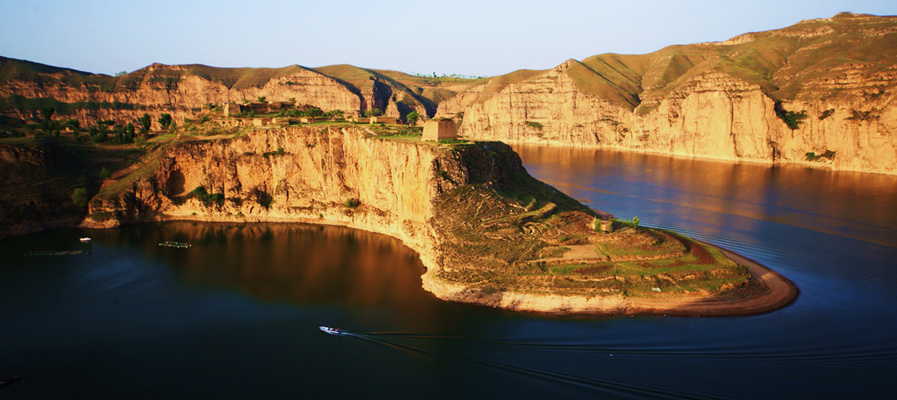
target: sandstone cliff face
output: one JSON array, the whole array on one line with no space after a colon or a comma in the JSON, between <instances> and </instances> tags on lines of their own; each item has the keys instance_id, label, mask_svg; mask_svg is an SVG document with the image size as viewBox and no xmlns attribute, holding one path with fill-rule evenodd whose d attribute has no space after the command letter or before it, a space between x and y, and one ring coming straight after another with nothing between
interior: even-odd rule
<instances>
[{"instance_id":1,"label":"sandstone cliff face","mask_svg":"<svg viewBox=\"0 0 897 400\"><path fill-rule=\"evenodd\" d=\"M124 192L108 198L99 196L90 202L90 215L115 215L112 221L93 221L93 225L110 226L118 223L173 219L244 222L267 221L284 221L335 224L384 233L400 238L418 250L435 239L428 221L434 214L434 201L441 193L468 183L478 172L472 171L459 153L438 146L420 145L366 138L366 133L359 129L317 128L308 127L258 131L246 136L230 140L186 142L169 148L158 161L158 167L151 175L139 180ZM200 186L208 196L221 195L220 203L188 195ZM502 167L496 164L477 167L486 170Z\"/></svg>"},{"instance_id":2,"label":"sandstone cliff face","mask_svg":"<svg viewBox=\"0 0 897 400\"><path fill-rule=\"evenodd\" d=\"M442 298L470 302L463 286L442 281L437 275L446 263L439 248L444 236L432 222L442 195L472 183L483 185L503 184L526 173L518 156L505 145L496 143L480 146L454 147L421 143L417 144L371 138L360 128L303 127L274 130L258 130L246 136L227 140L183 142L169 147L152 166L151 172L111 195L102 193L90 201L90 214L82 225L89 227L113 227L120 224L149 221L186 220L250 223L259 221L300 222L346 226L389 235L400 239L420 254L427 271L423 286Z\"/></svg>"},{"instance_id":3,"label":"sandstone cliff face","mask_svg":"<svg viewBox=\"0 0 897 400\"><path fill-rule=\"evenodd\" d=\"M897 51L892 49L897 41L897 18L843 14L827 20L806 21L784 30L744 35L726 42L672 47L644 56L601 55L580 62L572 59L551 70L518 79L496 91L489 91L489 83L471 88L440 104L437 116L463 118L461 133L473 138L558 145L619 148L680 156L769 163L790 162L835 169L895 174L897 170ZM789 112L806 114L794 130L778 115ZM808 159L807 153L829 156ZM863 61L844 61L851 56Z\"/></svg>"},{"instance_id":4,"label":"sandstone cliff face","mask_svg":"<svg viewBox=\"0 0 897 400\"><path fill-rule=\"evenodd\" d=\"M343 110L356 113L361 106L362 99L345 86L330 77L296 66L267 79L258 79L257 85L249 84L238 85L237 77L225 76L213 77L194 70L189 66L154 64L125 76L115 78L96 75L88 75L67 70L40 75L38 79L10 79L0 85L0 98L11 98L18 96L28 99L52 99L58 102L83 105L73 108L73 114L58 110L57 114L66 118L77 118L85 124L93 124L100 120L133 121L145 113L150 114L154 122L162 113L170 113L177 123L185 118L193 118L197 109L229 102L241 103L245 99L255 102L258 97L265 97L268 102L286 102L292 99L298 105L307 104L326 110ZM32 116L12 107L3 113L20 118L27 118ZM83 104L104 105L85 108Z\"/></svg>"}]
</instances>

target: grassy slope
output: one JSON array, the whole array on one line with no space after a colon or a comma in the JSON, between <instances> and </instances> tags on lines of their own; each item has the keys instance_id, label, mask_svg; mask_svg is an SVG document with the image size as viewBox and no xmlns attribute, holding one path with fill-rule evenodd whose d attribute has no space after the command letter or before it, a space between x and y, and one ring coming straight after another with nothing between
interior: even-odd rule
<instances>
[{"instance_id":1,"label":"grassy slope","mask_svg":"<svg viewBox=\"0 0 897 400\"><path fill-rule=\"evenodd\" d=\"M504 145L492 143L477 143L466 146L459 152L472 175L471 184L443 194L436 202L437 211L433 224L444 234L441 249L449 263L439 274L440 278L488 293L505 291L593 296L611 294L634 296L652 296L673 293L718 293L749 284L747 269L738 265L717 251L673 233L642 228L635 229L618 224L614 234L595 233L592 228L593 219L599 214L553 188L533 178L521 168L515 170L515 155ZM490 169L478 167L491 164L501 165L502 173L477 173ZM564 254L574 248L587 255L574 258L563 258Z\"/></svg>"},{"instance_id":2,"label":"grassy slope","mask_svg":"<svg viewBox=\"0 0 897 400\"><path fill-rule=\"evenodd\" d=\"M870 73L880 73L892 66L897 56L897 17L854 16L849 14L840 14L831 19L805 21L784 29L743 35L744 42L683 45L670 46L655 52L643 55L602 54L586 58L580 63L572 62L568 72L580 89L623 107L633 108L642 104L642 112L656 105L656 100L665 97L700 74L707 72L720 72L759 86L768 95L779 100L791 100L797 97L814 98L838 95L827 88L815 90L812 84L826 78L833 78L841 73L838 68L849 65L861 65ZM493 96L508 85L537 77L545 72L521 70L493 78L481 84L486 86L476 101L481 102Z\"/></svg>"}]
</instances>

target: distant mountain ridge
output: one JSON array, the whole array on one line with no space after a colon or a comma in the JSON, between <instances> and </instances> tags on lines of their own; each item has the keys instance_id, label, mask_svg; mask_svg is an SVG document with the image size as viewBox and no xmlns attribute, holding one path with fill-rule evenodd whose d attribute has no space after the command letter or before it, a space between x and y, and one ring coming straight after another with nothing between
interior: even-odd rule
<instances>
[{"instance_id":1,"label":"distant mountain ridge","mask_svg":"<svg viewBox=\"0 0 897 400\"><path fill-rule=\"evenodd\" d=\"M91 122L104 119L130 120L146 112L152 115L169 113L178 118L191 118L196 108L229 102L255 101L262 96L268 101L294 102L330 110L340 109L350 114L361 114L374 109L386 115L401 119L412 111L431 116L435 113L438 102L471 84L473 80L413 76L395 71L366 69L348 65L338 65L315 68L293 65L281 68L217 68L198 64L176 65L153 64L132 72L114 77L8 58L0 57L0 109L5 116L25 119L36 117L41 107L56 106L57 114L71 116Z\"/></svg>"},{"instance_id":2,"label":"distant mountain ridge","mask_svg":"<svg viewBox=\"0 0 897 400\"><path fill-rule=\"evenodd\" d=\"M42 107L54 106L58 115L81 119L87 123L105 119L131 121L143 114L171 113L175 119L193 118L199 109L208 105L247 100L287 101L357 114L375 109L400 120L413 111L421 115L455 118L465 135L476 138L570 146L618 148L682 156L775 163L790 162L839 169L897 174L897 108L894 103L897 80L897 18L843 13L830 18L803 21L783 29L742 34L726 41L671 46L646 55L600 54L580 61L571 59L548 71L521 70L500 76L476 80L436 79L345 65L310 68L294 65L281 68L218 68L201 65L170 65L154 64L125 75L113 77L0 57L0 115L8 120L37 118Z\"/></svg>"},{"instance_id":3,"label":"distant mountain ridge","mask_svg":"<svg viewBox=\"0 0 897 400\"><path fill-rule=\"evenodd\" d=\"M897 84L897 18L841 13L832 18L803 21L789 28L740 35L727 41L671 46L646 55L601 54L579 61L571 59L548 71L518 71L483 82L440 104L437 116L457 118L464 134L477 138L586 147L608 147L683 156L764 162L794 162L839 169L897 174L897 108L894 103Z\"/></svg>"}]
</instances>

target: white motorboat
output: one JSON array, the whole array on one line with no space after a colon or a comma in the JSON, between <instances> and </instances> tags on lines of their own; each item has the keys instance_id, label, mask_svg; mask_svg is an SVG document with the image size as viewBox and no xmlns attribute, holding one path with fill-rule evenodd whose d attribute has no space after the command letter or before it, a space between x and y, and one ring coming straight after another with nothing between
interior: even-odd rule
<instances>
[{"instance_id":1,"label":"white motorboat","mask_svg":"<svg viewBox=\"0 0 897 400\"><path fill-rule=\"evenodd\" d=\"M324 326L320 326L319 329L324 332L331 335L345 335L348 333L344 331L343 331L339 328L332 328Z\"/></svg>"}]
</instances>

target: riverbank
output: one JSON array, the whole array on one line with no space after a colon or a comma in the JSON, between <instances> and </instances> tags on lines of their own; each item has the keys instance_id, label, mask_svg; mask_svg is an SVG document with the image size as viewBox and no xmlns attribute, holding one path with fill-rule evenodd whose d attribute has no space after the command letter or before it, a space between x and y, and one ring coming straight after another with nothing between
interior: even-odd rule
<instances>
[{"instance_id":1,"label":"riverbank","mask_svg":"<svg viewBox=\"0 0 897 400\"><path fill-rule=\"evenodd\" d=\"M613 220L613 216L590 208L527 174L518 155L509 146L494 142L459 142L431 144L407 138L396 140L354 127L302 127L250 132L245 136L215 141L193 141L173 144L151 156L154 162L107 187L90 202L90 212L84 227L107 227L136 222L182 220L210 222L298 222L349 227L394 236L419 253L427 269L422 286L440 299L514 310L564 314L662 313L684 304L730 293L754 286L747 268L712 248L677 234L638 226L638 221ZM674 298L676 303L642 307L634 299ZM762 293L746 293L747 298Z\"/></svg>"},{"instance_id":2,"label":"riverbank","mask_svg":"<svg viewBox=\"0 0 897 400\"><path fill-rule=\"evenodd\" d=\"M650 297L631 297L622 295L600 296L572 296L506 292L488 294L439 279L432 268L428 267L427 273L422 277L424 288L442 300L517 311L561 315L647 315L693 317L714 317L745 316L769 313L790 305L799 296L799 290L791 281L772 270L756 262L724 249L719 249L739 264L748 266L752 280L749 285L720 294L659 295Z\"/></svg>"}]
</instances>

